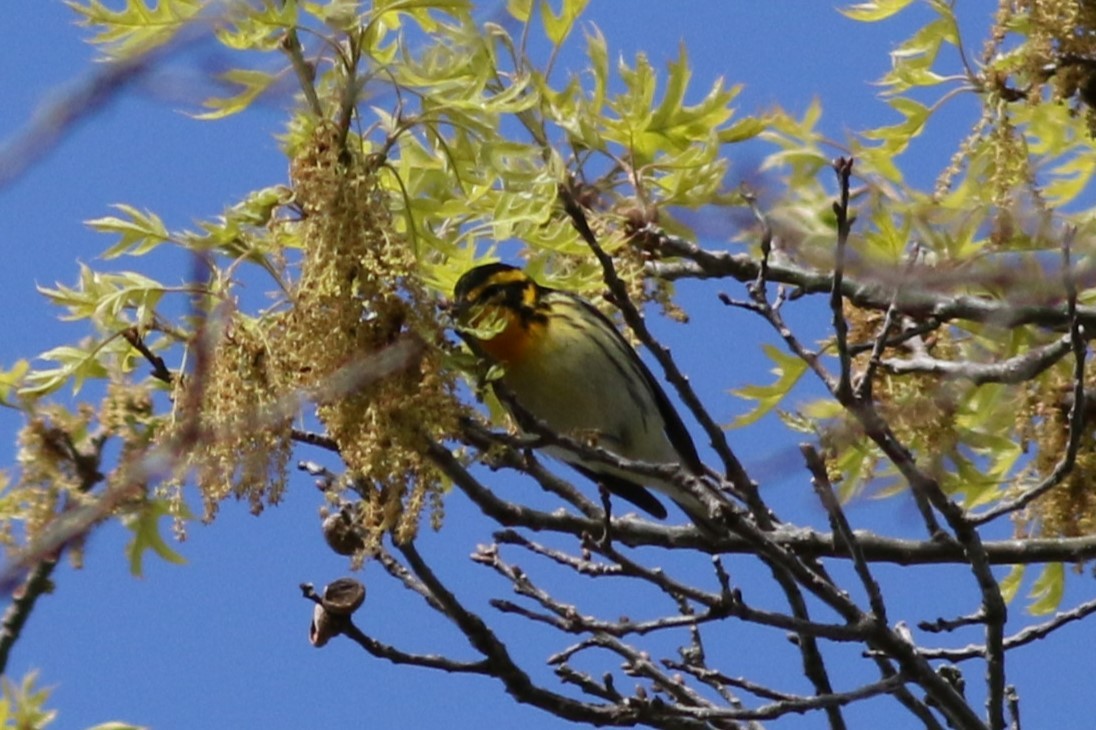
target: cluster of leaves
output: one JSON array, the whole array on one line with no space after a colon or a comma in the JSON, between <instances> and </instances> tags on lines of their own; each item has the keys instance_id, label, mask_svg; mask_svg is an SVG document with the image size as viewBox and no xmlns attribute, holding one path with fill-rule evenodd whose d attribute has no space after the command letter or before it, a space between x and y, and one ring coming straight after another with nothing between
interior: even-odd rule
<instances>
[{"instance_id":1,"label":"cluster of leaves","mask_svg":"<svg viewBox=\"0 0 1096 730\"><path fill-rule=\"evenodd\" d=\"M437 525L444 483L424 457L423 443L451 437L460 412L435 302L469 266L494 253L498 242L521 239L532 272L565 288L589 292L600 289L600 269L590 262L585 243L560 213L557 192L564 186L581 198L606 250L617 255L622 276L638 299L669 297L668 286L647 286L642 268L647 255L640 232L650 225L689 234L673 211L735 202L722 188L728 162L723 147L756 135L764 124L753 117L732 123L735 90L718 81L696 103L690 103L690 68L683 51L662 80L643 54L612 69L604 36L590 26L584 53L592 82L531 62L524 37L515 37L502 25L477 23L468 2L310 3L293 0L227 4L216 11L190 0L129 1L119 10L98 2L72 3L108 61L131 63L177 47L211 26L217 40L246 64L221 75L230 95L209 99L200 119L212 120L242 111L295 74L303 102L290 120L283 140L291 171L290 185L258 190L196 230L170 231L157 214L127 205L89 225L115 238L103 258L141 257L173 246L196 256L190 281L162 282L135 271L99 271L83 265L78 283L41 289L70 319L87 321L95 332L84 341L42 353L52 367L12 370L6 400L29 413L22 475L12 490L10 523L23 522L30 544L40 537L59 507L74 495L93 500L92 487L104 482L106 512L144 510L151 516L187 514L181 486L191 477L201 490L207 520L224 498L246 499L256 511L283 492L298 407L309 399L348 466L347 477L327 495L338 508L353 499L363 546L374 546L390 530L403 540L414 536L423 507L431 503ZM96 459L107 441L120 436L123 459L84 482L45 478L32 466L46 457L31 435L58 431L74 441L73 459ZM88 429L95 407L81 406L82 425L72 427L62 406L43 404L57 390L90 383L108 383L112 403L147 403L121 420L127 427ZM346 369L408 336L427 345L398 376L347 392ZM512 23L529 23L538 14L553 54L569 38L585 3L567 2L557 15L544 4L514 1L508 8ZM273 305L258 309L241 302L238 285L246 281L275 286ZM374 98L391 102L364 110L362 102Z\"/></svg>"},{"instance_id":2,"label":"cluster of leaves","mask_svg":"<svg viewBox=\"0 0 1096 730\"><path fill-rule=\"evenodd\" d=\"M918 292L981 297L1021 307L1061 305L1066 295L1062 272L1070 268L1081 305L1093 300L1089 269L1062 258L1063 239L1083 240L1091 231L1091 210L1081 202L1094 170L1094 139L1065 101L1072 96L1086 103L1080 86L1063 90L1063 71L1085 67L1092 55L1091 10L1073 2L1001 3L977 62L967 53L954 3L934 0L920 5L932 18L892 51L892 69L880 80L886 101L904 121L864 132L850 144L864 186L856 194L859 217L849 274L895 291L896 301ZM930 470L971 509L1022 491L1048 475L1060 459L1067 436L1073 371L1066 351L1028 378L981 379L973 375L979 364L1008 363L1057 342L1062 331L986 323L941 324L928 313L903 317L902 328L932 332L879 353L885 366L874 370L874 394L892 424L919 457L938 463ZM781 148L765 164L790 170L786 198L772 214L780 254L795 262L825 270L831 254L817 244L834 240L833 220L826 204L833 194L816 172L826 165L833 144L816 131L820 109L812 108L801 120L779 115L762 136ZM787 422L808 431L820 431L846 498L873 484L878 495L903 491L905 481L848 421L841 407L829 400L800 405ZM949 104L969 107L973 124L927 194L905 181L899 165L935 114ZM1095 513L1083 488L1055 491L1018 515L1017 530L1025 535L1087 535ZM808 367L797 357L771 352L780 377L775 384L744 389L740 394L759 403L743 424L782 404ZM882 311L850 311L850 347L861 353L859 372L865 371L872 342L882 329ZM911 8L911 0L863 3L846 9L849 18L879 23ZM1090 467L1082 457L1069 481L1090 482ZM945 371L932 363L969 363L972 367Z\"/></svg>"}]
</instances>

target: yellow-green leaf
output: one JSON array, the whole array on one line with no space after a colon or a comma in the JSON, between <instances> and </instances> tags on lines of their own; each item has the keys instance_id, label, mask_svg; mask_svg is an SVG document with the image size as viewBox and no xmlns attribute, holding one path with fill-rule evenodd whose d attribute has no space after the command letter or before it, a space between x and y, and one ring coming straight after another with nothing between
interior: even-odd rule
<instances>
[{"instance_id":1,"label":"yellow-green leaf","mask_svg":"<svg viewBox=\"0 0 1096 730\"><path fill-rule=\"evenodd\" d=\"M1064 590L1065 580L1064 564L1060 563L1050 563L1043 568L1033 585L1029 597L1035 600L1027 609L1032 615L1043 615L1048 614L1056 610L1060 604Z\"/></svg>"},{"instance_id":2,"label":"yellow-green leaf","mask_svg":"<svg viewBox=\"0 0 1096 730\"><path fill-rule=\"evenodd\" d=\"M186 561L180 554L170 548L159 531L160 518L173 516L170 506L163 500L149 500L136 512L125 516L122 520L123 524L133 532L133 539L126 545L126 551L130 561L131 574L139 578L143 571L143 559L146 552L150 550L166 561L175 564L182 564Z\"/></svg>"},{"instance_id":3,"label":"yellow-green leaf","mask_svg":"<svg viewBox=\"0 0 1096 730\"><path fill-rule=\"evenodd\" d=\"M39 356L43 359L59 363L58 367L41 370L33 370L26 376L18 392L22 395L39 396L57 390L71 381L74 393L78 393L84 381L88 379L101 379L107 377L108 371L98 358L99 346L93 346L86 349L69 346L61 346L48 351Z\"/></svg>"},{"instance_id":4,"label":"yellow-green leaf","mask_svg":"<svg viewBox=\"0 0 1096 730\"><path fill-rule=\"evenodd\" d=\"M540 2L542 22L548 39L555 45L559 46L572 30L576 19L585 9L590 0L563 0L559 15L553 13L547 0Z\"/></svg>"},{"instance_id":5,"label":"yellow-green leaf","mask_svg":"<svg viewBox=\"0 0 1096 730\"><path fill-rule=\"evenodd\" d=\"M720 130L717 134L717 138L719 142L724 144L741 142L759 135L766 127L766 123L763 119L755 117L747 117L736 122L729 127Z\"/></svg>"},{"instance_id":6,"label":"yellow-green leaf","mask_svg":"<svg viewBox=\"0 0 1096 730\"><path fill-rule=\"evenodd\" d=\"M529 21L532 11L534 0L508 0L507 5L508 12L517 20L524 23Z\"/></svg>"},{"instance_id":7,"label":"yellow-green leaf","mask_svg":"<svg viewBox=\"0 0 1096 730\"><path fill-rule=\"evenodd\" d=\"M869 2L865 2L838 9L842 14L852 19L863 22L875 22L884 20L902 11L914 1L912 0L872 0Z\"/></svg>"},{"instance_id":8,"label":"yellow-green leaf","mask_svg":"<svg viewBox=\"0 0 1096 730\"><path fill-rule=\"evenodd\" d=\"M120 240L104 252L103 258L112 259L125 254L137 256L147 253L163 242L170 240L170 235L160 218L149 211L143 212L132 206L125 204L118 204L111 206L122 212L126 217L109 216L85 221L86 225L99 232L117 234L121 236Z\"/></svg>"},{"instance_id":9,"label":"yellow-green leaf","mask_svg":"<svg viewBox=\"0 0 1096 730\"><path fill-rule=\"evenodd\" d=\"M113 10L99 0L89 0L85 3L70 0L66 3L81 16L80 24L92 28L95 32L91 40L109 59L118 60L136 57L168 42L181 30L198 15L206 3L202 0L127 0L121 9Z\"/></svg>"},{"instance_id":10,"label":"yellow-green leaf","mask_svg":"<svg viewBox=\"0 0 1096 730\"><path fill-rule=\"evenodd\" d=\"M17 360L9 370L0 371L0 405L13 406L12 396L17 393L27 373L30 369L30 363L26 360Z\"/></svg>"},{"instance_id":11,"label":"yellow-green leaf","mask_svg":"<svg viewBox=\"0 0 1096 730\"><path fill-rule=\"evenodd\" d=\"M1013 565L1006 576L1000 580L999 585L1002 595L1005 601L1010 603L1015 597L1019 589L1023 577L1025 573L1026 566L1022 565Z\"/></svg>"},{"instance_id":12,"label":"yellow-green leaf","mask_svg":"<svg viewBox=\"0 0 1096 730\"><path fill-rule=\"evenodd\" d=\"M769 385L752 385L733 391L737 396L757 402L756 408L736 418L727 428L741 428L757 421L776 407L807 370L807 364L797 356L783 351L772 345L763 345L764 353L777 365L770 371L778 376L776 381Z\"/></svg>"},{"instance_id":13,"label":"yellow-green leaf","mask_svg":"<svg viewBox=\"0 0 1096 730\"><path fill-rule=\"evenodd\" d=\"M237 94L227 97L215 97L205 100L202 105L211 111L191 115L194 119L205 120L220 119L240 112L248 108L254 100L274 84L278 77L277 75L251 69L233 69L220 75L220 79L227 84L241 88Z\"/></svg>"}]
</instances>

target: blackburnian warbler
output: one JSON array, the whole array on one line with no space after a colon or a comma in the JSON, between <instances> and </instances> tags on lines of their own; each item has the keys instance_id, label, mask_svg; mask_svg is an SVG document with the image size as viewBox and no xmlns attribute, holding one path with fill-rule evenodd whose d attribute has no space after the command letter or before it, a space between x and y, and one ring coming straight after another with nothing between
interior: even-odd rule
<instances>
[{"instance_id":1,"label":"blackburnian warbler","mask_svg":"<svg viewBox=\"0 0 1096 730\"><path fill-rule=\"evenodd\" d=\"M573 293L541 286L520 269L499 262L475 267L461 277L454 288L455 312L465 328L461 333L475 351L502 367L501 381L522 408L556 433L581 437L623 458L658 465L675 464L698 476L704 472L693 441L657 380L613 324L588 301ZM608 464L596 462L560 447L547 447L543 450L571 465L613 493L657 517L666 518L666 507L644 487L655 489L674 499L697 524L706 522L707 509L684 488L668 480L640 478ZM522 414L512 413L520 426Z\"/></svg>"}]
</instances>

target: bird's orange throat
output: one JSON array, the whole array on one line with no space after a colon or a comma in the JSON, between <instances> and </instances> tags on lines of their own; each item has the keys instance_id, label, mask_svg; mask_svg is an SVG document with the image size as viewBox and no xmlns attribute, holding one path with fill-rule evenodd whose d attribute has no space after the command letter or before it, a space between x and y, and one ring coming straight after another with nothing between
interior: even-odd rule
<instances>
[{"instance_id":1,"label":"bird's orange throat","mask_svg":"<svg viewBox=\"0 0 1096 730\"><path fill-rule=\"evenodd\" d=\"M505 327L490 340L476 340L481 350L494 361L504 365L512 365L520 363L532 352L536 343L543 333L544 323L536 318L523 317L513 311L505 310L501 312L506 322Z\"/></svg>"}]
</instances>

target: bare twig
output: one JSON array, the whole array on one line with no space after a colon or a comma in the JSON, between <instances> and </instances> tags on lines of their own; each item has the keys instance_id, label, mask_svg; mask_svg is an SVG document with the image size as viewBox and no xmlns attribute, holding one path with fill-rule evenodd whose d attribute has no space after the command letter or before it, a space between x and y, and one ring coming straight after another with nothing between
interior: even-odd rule
<instances>
[{"instance_id":1,"label":"bare twig","mask_svg":"<svg viewBox=\"0 0 1096 730\"><path fill-rule=\"evenodd\" d=\"M132 327L122 332L122 337L141 353L152 366L151 376L167 384L172 384L174 380L174 375L167 366L163 358L153 353L144 341L137 327Z\"/></svg>"},{"instance_id":2,"label":"bare twig","mask_svg":"<svg viewBox=\"0 0 1096 730\"><path fill-rule=\"evenodd\" d=\"M1096 613L1096 598L1065 612L1059 612L1052 619L1038 625L1027 627L1004 639L1003 644L1005 649L1011 650L1047 636L1063 626L1083 619ZM921 655L930 659L943 659L956 662L968 659L985 657L988 651L984 645L972 645L955 649L918 649Z\"/></svg>"},{"instance_id":3,"label":"bare twig","mask_svg":"<svg viewBox=\"0 0 1096 730\"><path fill-rule=\"evenodd\" d=\"M570 483L556 476L546 469L541 464L528 450L529 442L528 437L493 431L473 419L468 419L462 422L462 438L469 444L476 447L482 453L489 453L493 463L513 469L534 478L544 490L560 497L580 510L588 517L595 518L599 516L597 505L586 497Z\"/></svg>"},{"instance_id":4,"label":"bare twig","mask_svg":"<svg viewBox=\"0 0 1096 730\"><path fill-rule=\"evenodd\" d=\"M396 664L404 664L440 670L450 673L490 674L487 661L469 662L462 662L445 656L433 654L416 654L405 652L368 636L357 627L347 615L338 619L338 633L349 638L375 657L387 660ZM305 583L302 587L303 597L321 606L323 602L311 585Z\"/></svg>"},{"instance_id":5,"label":"bare twig","mask_svg":"<svg viewBox=\"0 0 1096 730\"><path fill-rule=\"evenodd\" d=\"M827 473L824 461L812 445L803 443L800 447L812 476L812 485L829 517L834 535L845 544L852 558L853 566L867 593L870 605L875 616L881 623L887 624L887 615L882 593L878 583L873 576L855 535L834 492Z\"/></svg>"},{"instance_id":6,"label":"bare twig","mask_svg":"<svg viewBox=\"0 0 1096 730\"><path fill-rule=\"evenodd\" d=\"M919 628L925 631L934 633L949 632L960 628L983 623L985 619L981 611L969 616L962 616L952 619L940 618L934 621L925 621L918 624Z\"/></svg>"},{"instance_id":7,"label":"bare twig","mask_svg":"<svg viewBox=\"0 0 1096 730\"><path fill-rule=\"evenodd\" d=\"M793 713L800 714L813 710L824 709L837 706L845 706L857 701L895 692L903 683L903 678L899 675L895 675L853 690L809 697L788 697L751 710L729 710L724 713L726 717L737 720L774 720Z\"/></svg>"},{"instance_id":8,"label":"bare twig","mask_svg":"<svg viewBox=\"0 0 1096 730\"><path fill-rule=\"evenodd\" d=\"M453 621L473 647L483 655L490 669L490 674L500 680L515 699L550 711L560 717L577 722L600 724L627 724L627 717L635 710L614 705L595 705L578 701L566 696L551 692L535 684L531 679L512 659L507 648L490 629L480 616L468 610L437 577L412 544L398 546L414 574L433 595L447 617Z\"/></svg>"},{"instance_id":9,"label":"bare twig","mask_svg":"<svg viewBox=\"0 0 1096 730\"><path fill-rule=\"evenodd\" d=\"M853 396L851 374L851 359L848 348L848 325L844 312L844 296L842 287L845 270L845 259L851 224L849 213L849 182L852 172L853 158L838 158L833 165L839 181L839 201L834 203L833 208L837 223L837 233L832 284L830 295L830 305L837 352L839 363L839 374L836 393L839 401L844 402L851 400Z\"/></svg>"},{"instance_id":10,"label":"bare twig","mask_svg":"<svg viewBox=\"0 0 1096 730\"><path fill-rule=\"evenodd\" d=\"M316 72L315 65L304 58L302 46L300 42L295 28L290 27L285 33L282 39L281 47L288 57L297 77L299 85L314 117L319 120L324 118L324 111L316 92L314 84Z\"/></svg>"},{"instance_id":11,"label":"bare twig","mask_svg":"<svg viewBox=\"0 0 1096 730\"><path fill-rule=\"evenodd\" d=\"M1019 696L1015 686L1010 685L1006 689L1006 698L1010 721L1009 730L1021 730L1019 700Z\"/></svg>"},{"instance_id":12,"label":"bare twig","mask_svg":"<svg viewBox=\"0 0 1096 730\"><path fill-rule=\"evenodd\" d=\"M715 670L703 667L699 667L694 664L667 659L662 661L667 668L688 673L710 686L723 685L733 686L761 698L777 702L792 701L803 698L787 693L778 691L758 684L742 677L731 677Z\"/></svg>"},{"instance_id":13,"label":"bare twig","mask_svg":"<svg viewBox=\"0 0 1096 730\"><path fill-rule=\"evenodd\" d=\"M410 591L419 595L430 607L439 612L444 613L445 608L428 588L409 571L404 565L400 563L389 553L385 550L381 550L377 557L378 561L388 574L394 578Z\"/></svg>"},{"instance_id":14,"label":"bare twig","mask_svg":"<svg viewBox=\"0 0 1096 730\"><path fill-rule=\"evenodd\" d=\"M545 557L560 565L567 567L579 574L599 577L609 575L623 575L622 566L601 562L593 562L587 553L585 558L578 558L563 550L554 549L528 539L520 533L511 529L497 531L494 536L496 543L514 545L525 549L532 553Z\"/></svg>"},{"instance_id":15,"label":"bare twig","mask_svg":"<svg viewBox=\"0 0 1096 730\"><path fill-rule=\"evenodd\" d=\"M901 332L885 339L882 344L882 349L895 348L914 339L939 329L944 323L934 319L930 318L923 321L914 323L905 322ZM870 342L862 343L849 343L849 350L851 357L867 352L874 351L879 345L879 338L874 338Z\"/></svg>"},{"instance_id":16,"label":"bare twig","mask_svg":"<svg viewBox=\"0 0 1096 730\"><path fill-rule=\"evenodd\" d=\"M958 362L923 356L908 358L887 358L880 361L881 366L889 372L897 374L918 373L940 375L946 378L969 381L976 385L991 383L1015 384L1025 382L1035 377L1056 363L1072 349L1071 336L1066 335L1051 343L997 363L979 363L967 361Z\"/></svg>"},{"instance_id":17,"label":"bare twig","mask_svg":"<svg viewBox=\"0 0 1096 730\"><path fill-rule=\"evenodd\" d=\"M486 513L501 524L564 533L580 538L585 534L596 534L600 527L600 521L561 512L548 513L535 510L503 500L473 478L443 446L435 445L427 449L431 459ZM728 554L753 554L756 550L754 541L738 535L727 534L714 543L691 527L665 525L629 518L615 518L613 524L614 541L624 545L711 551ZM986 560L993 565L1039 564L1058 562L1079 562L1096 558L1096 536L1080 538L1038 538L991 541L983 544ZM856 531L855 536L868 563L891 563L901 565L955 564L968 562L964 548L955 541L911 540L885 537L864 531ZM851 558L846 546L827 534L808 529L783 526L769 536L774 543L802 558Z\"/></svg>"},{"instance_id":18,"label":"bare twig","mask_svg":"<svg viewBox=\"0 0 1096 730\"><path fill-rule=\"evenodd\" d=\"M323 434L297 429L293 429L291 433L291 438L295 441L325 449L336 453L340 452L338 446L334 439Z\"/></svg>"},{"instance_id":19,"label":"bare twig","mask_svg":"<svg viewBox=\"0 0 1096 730\"><path fill-rule=\"evenodd\" d=\"M873 383L876 371L880 367L884 351L891 332L897 323L898 316L896 307L892 305L886 311L879 335L876 338L867 364L856 385L854 397L858 400L871 400L873 396Z\"/></svg>"},{"instance_id":20,"label":"bare twig","mask_svg":"<svg viewBox=\"0 0 1096 730\"><path fill-rule=\"evenodd\" d=\"M57 558L43 558L28 572L21 584L13 593L12 600L0 620L0 673L5 673L11 650L20 637L23 627L31 614L39 598L50 591L52 587L51 577L57 564Z\"/></svg>"},{"instance_id":21,"label":"bare twig","mask_svg":"<svg viewBox=\"0 0 1096 730\"><path fill-rule=\"evenodd\" d=\"M761 253L760 265L757 278L751 285L752 289L751 294L759 298L767 301L767 276L769 263L772 252L773 230L768 218L761 209L753 192L743 186L742 195L744 200L754 217L761 226L761 234L759 242Z\"/></svg>"}]
</instances>

